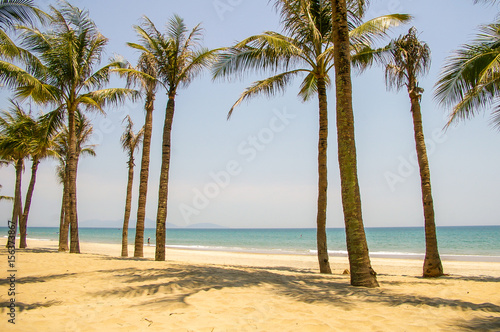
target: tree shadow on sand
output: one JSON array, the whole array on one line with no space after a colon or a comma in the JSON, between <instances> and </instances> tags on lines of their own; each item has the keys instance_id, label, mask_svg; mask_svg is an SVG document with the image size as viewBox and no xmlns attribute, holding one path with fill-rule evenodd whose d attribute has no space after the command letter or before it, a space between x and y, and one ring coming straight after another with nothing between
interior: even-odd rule
<instances>
[{"instance_id":1,"label":"tree shadow on sand","mask_svg":"<svg viewBox=\"0 0 500 332\"><path fill-rule=\"evenodd\" d=\"M53 306L62 304L62 302L58 301L49 301L42 303L40 302L28 304L20 302L15 302L16 311L18 312L22 312L28 310L32 310L40 308L45 308ZM1 309L0 308L0 313L4 313L5 311L9 311L8 305L9 307L10 302L2 302L4 303L0 303Z\"/></svg>"},{"instance_id":2,"label":"tree shadow on sand","mask_svg":"<svg viewBox=\"0 0 500 332\"><path fill-rule=\"evenodd\" d=\"M460 322L453 326L457 328L461 331L487 332L492 331L500 331L500 317L486 317L484 318L475 318L471 320Z\"/></svg>"},{"instance_id":3,"label":"tree shadow on sand","mask_svg":"<svg viewBox=\"0 0 500 332\"><path fill-rule=\"evenodd\" d=\"M348 276L336 275L326 275L306 273L289 268L272 270L268 268L231 267L186 265L169 264L167 268L145 269L103 270L99 272L111 274L110 278L125 286L103 290L92 295L99 297L134 297L146 294L155 294L160 302L163 295L167 297L182 294L183 299L199 292L206 291L213 289L238 288L267 285L275 294L306 303L320 303L331 304L349 309L353 309L357 300L396 307L404 305L418 307L422 306L439 307L447 307L455 309L500 313L500 306L492 303L483 303L479 304L460 300L455 300L429 296L394 293L384 288L369 289L349 286Z\"/></svg>"}]
</instances>

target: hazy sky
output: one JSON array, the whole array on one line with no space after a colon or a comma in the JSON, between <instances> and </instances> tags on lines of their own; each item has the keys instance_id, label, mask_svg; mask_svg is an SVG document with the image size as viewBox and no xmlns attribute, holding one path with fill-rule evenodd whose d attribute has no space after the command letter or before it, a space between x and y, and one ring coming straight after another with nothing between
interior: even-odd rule
<instances>
[{"instance_id":1,"label":"hazy sky","mask_svg":"<svg viewBox=\"0 0 500 332\"><path fill-rule=\"evenodd\" d=\"M269 99L262 97L241 105L230 121L226 121L227 112L246 86L263 75L252 76L242 81L212 82L210 74L206 73L178 93L174 122L167 221L182 226L198 223L215 223L229 227L316 227L318 104L316 99L303 104L297 96L300 79L290 86L286 94ZM479 25L493 22L499 9L492 6L474 5L472 0L374 0L366 18L396 12L412 14L421 39L428 43L432 51L432 66L430 74L419 82L424 89L422 108L430 165L437 225L500 225L499 189L500 135L489 123L489 116L481 116L443 132L446 111L433 101L433 89L444 60L452 51L473 38ZM375 68L353 77L354 105L358 167L365 227L397 226L423 226L423 219L419 174L416 164L412 120L407 92L386 92L382 68ZM138 41L132 25L138 24L141 16L146 14L160 29L175 13L184 18L190 29L200 22L205 29L205 46L212 48L227 46L246 37L268 30L280 31L279 18L269 0L206 0L172 1L157 0L87 1L71 1L76 6L87 8L101 31L109 40L107 55L121 54L134 63L138 53L126 47L124 43ZM127 157L120 147L119 138L123 130L122 119L129 113L139 128L144 122L143 102L138 102L107 110L107 116L91 115L95 129L93 143L98 143L97 156L81 159L78 176L78 207L80 226L95 225L91 220L103 220L102 226L123 219L127 173ZM58 226L62 187L56 181L53 160L41 163L29 221L30 226ZM336 140L334 87L329 92L330 130L328 156L329 175L328 227L343 227ZM165 92L159 90L155 105L147 217L156 221L157 193L161 159L161 137L166 103ZM0 169L1 195L13 195L14 167ZM136 173L131 228L135 225L140 153L136 157ZM11 203L0 202L0 220L5 226L11 215ZM409 30L409 25L394 31L394 37ZM24 174L24 195L30 174L27 170ZM53 1L38 1L45 9ZM123 86L123 82L115 78L112 86ZM0 105L4 109L8 104L4 98Z\"/></svg>"}]
</instances>

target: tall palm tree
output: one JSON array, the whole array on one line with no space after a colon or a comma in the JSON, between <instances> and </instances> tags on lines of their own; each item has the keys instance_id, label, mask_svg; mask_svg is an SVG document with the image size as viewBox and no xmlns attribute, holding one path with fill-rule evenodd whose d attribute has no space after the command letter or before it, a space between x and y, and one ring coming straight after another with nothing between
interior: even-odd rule
<instances>
[{"instance_id":1,"label":"tall palm tree","mask_svg":"<svg viewBox=\"0 0 500 332\"><path fill-rule=\"evenodd\" d=\"M123 150L128 153L128 182L127 187L125 211L122 235L122 250L121 257L128 257L128 231L132 198L132 191L135 161L134 155L135 151L139 148L143 138L144 132L144 127L140 129L136 134L133 130L133 123L129 115L123 120L127 122L124 133L120 138Z\"/></svg>"},{"instance_id":2,"label":"tall palm tree","mask_svg":"<svg viewBox=\"0 0 500 332\"><path fill-rule=\"evenodd\" d=\"M332 18L332 38L334 46L334 54L336 97L338 155L341 181L342 197L348 256L351 270L351 284L355 286L378 287L377 276L371 266L362 217L361 201L357 173L357 167L352 98L351 63L351 51L349 31L348 12L349 7L345 0L331 0ZM364 1L350 1L359 7L357 9L360 14L364 8Z\"/></svg>"},{"instance_id":3,"label":"tall palm tree","mask_svg":"<svg viewBox=\"0 0 500 332\"><path fill-rule=\"evenodd\" d=\"M62 2L59 9L51 6L51 30L44 32L28 27L22 27L22 46L32 54L37 56L37 61L30 62L27 70L17 69L3 70L0 66L0 80L7 85L16 89L16 98L31 98L38 103L54 105L56 109L52 117L54 123L61 122L66 115L68 130L68 175L69 205L68 213L71 221L71 238L70 253L80 253L78 232L76 187L77 169L75 119L75 114L84 107L88 110L93 110L104 112L102 108L109 104L116 104L124 101L126 97L137 97L139 92L129 89L100 89L109 82L111 69L120 64L112 63L96 70L95 68L100 62L107 40L99 31L87 12L73 6L66 2Z\"/></svg>"},{"instance_id":4,"label":"tall palm tree","mask_svg":"<svg viewBox=\"0 0 500 332\"><path fill-rule=\"evenodd\" d=\"M56 169L57 176L61 184L63 184L63 190L60 219L59 242L59 251L66 251L69 249L68 242L68 234L70 226L69 211L69 181L67 162L68 162L69 140L68 127L64 126L55 139L51 155L59 161L59 165ZM91 139L93 132L93 127L89 119L84 116L82 112L77 112L75 120L76 142L76 161L78 166L79 158L86 155L91 156L96 156L95 149L95 145L90 145L86 143Z\"/></svg>"},{"instance_id":5,"label":"tall palm tree","mask_svg":"<svg viewBox=\"0 0 500 332\"><path fill-rule=\"evenodd\" d=\"M332 17L330 3L322 0L305 1L301 0L280 0L276 4L280 11L285 34L270 31L245 39L221 54L214 68L214 78L223 77L235 74L243 75L250 70L260 71L267 70L277 75L256 82L243 93L230 110L229 116L242 101L262 94L270 96L283 91L293 78L301 74L305 75L298 95L305 101L317 95L319 103L318 179L317 222L317 237L318 259L321 273L331 273L327 248L326 227L327 181L327 140L328 134L327 89L331 85L330 72L334 65L334 45L332 41ZM360 18L352 17L350 36L352 44L348 50L358 56L360 52L368 47L376 36L383 36L386 30L409 19L409 15L386 15L361 24Z\"/></svg>"},{"instance_id":6,"label":"tall palm tree","mask_svg":"<svg viewBox=\"0 0 500 332\"><path fill-rule=\"evenodd\" d=\"M443 269L438 250L434 210L431 189L430 171L424 136L420 101L424 90L419 86L418 78L427 73L430 68L431 60L431 52L429 47L426 43L419 40L417 36L417 31L413 26L406 35L401 36L393 42L393 46L390 52L390 62L387 64L385 77L388 88L393 88L399 90L406 86L411 103L411 111L413 119L417 155L420 172L423 207L424 211L426 250L423 272L423 277L437 277L443 275Z\"/></svg>"},{"instance_id":7,"label":"tall palm tree","mask_svg":"<svg viewBox=\"0 0 500 332\"><path fill-rule=\"evenodd\" d=\"M157 88L161 83L158 79L158 73L155 58L152 53L144 52L140 55L136 68L130 67L116 69L121 75L127 77L127 86L139 85L141 89L145 94L145 118L140 176L137 216L134 253L134 257L143 257L144 233L149 172L150 154L154 105ZM134 47L133 42L130 46Z\"/></svg>"},{"instance_id":8,"label":"tall palm tree","mask_svg":"<svg viewBox=\"0 0 500 332\"><path fill-rule=\"evenodd\" d=\"M454 55L447 59L436 86L435 97L441 105L452 108L447 126L457 121L471 118L482 111L491 110L492 124L500 130L500 109L497 104L500 99L500 20L494 23L480 27L480 32L472 42L463 46L454 52Z\"/></svg>"},{"instance_id":9,"label":"tall palm tree","mask_svg":"<svg viewBox=\"0 0 500 332\"><path fill-rule=\"evenodd\" d=\"M159 184L158 203L156 226L156 245L155 260L160 261L165 260L165 248L167 207L171 144L171 135L175 106L175 98L180 88L188 86L191 82L204 68L208 68L215 56L217 50L211 50L201 47L199 43L202 37L202 30L199 25L188 31L183 19L176 15L168 21L165 33L161 33L148 18L144 16L142 25L135 27L140 39L140 44L130 43L128 45L140 51L154 60L157 72L158 82L165 88L168 98L163 134L162 153L162 160ZM143 257L142 248L134 256ZM136 236L136 246L142 247L143 243L138 244Z\"/></svg>"}]
</instances>

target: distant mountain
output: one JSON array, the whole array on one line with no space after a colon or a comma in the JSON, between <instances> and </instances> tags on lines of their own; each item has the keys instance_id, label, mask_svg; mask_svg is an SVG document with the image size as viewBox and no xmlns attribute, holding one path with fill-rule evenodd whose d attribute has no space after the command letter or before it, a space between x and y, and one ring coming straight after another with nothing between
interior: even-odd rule
<instances>
[{"instance_id":1,"label":"distant mountain","mask_svg":"<svg viewBox=\"0 0 500 332\"><path fill-rule=\"evenodd\" d=\"M123 220L86 220L79 222L79 227L90 228L123 228ZM156 228L156 221L148 218L146 218L145 223L145 228ZM179 226L175 224L167 222L166 225L167 228L179 228ZM136 220L130 220L130 228L135 228Z\"/></svg>"},{"instance_id":2,"label":"distant mountain","mask_svg":"<svg viewBox=\"0 0 500 332\"><path fill-rule=\"evenodd\" d=\"M188 228L192 228L203 229L210 228L208 229L215 228L227 228L225 227L217 224L211 223L196 223L198 224L193 224L186 227Z\"/></svg>"}]
</instances>

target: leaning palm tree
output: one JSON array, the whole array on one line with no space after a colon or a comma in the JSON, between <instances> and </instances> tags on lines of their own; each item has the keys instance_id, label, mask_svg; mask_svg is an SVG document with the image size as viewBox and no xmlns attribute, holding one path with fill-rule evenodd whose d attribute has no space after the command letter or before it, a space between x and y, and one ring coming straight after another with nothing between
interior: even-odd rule
<instances>
[{"instance_id":1,"label":"leaning palm tree","mask_svg":"<svg viewBox=\"0 0 500 332\"><path fill-rule=\"evenodd\" d=\"M26 243L28 218L29 214L36 182L38 167L41 161L51 155L51 148L54 142L53 139L53 135L48 129L43 117L36 119L30 116L25 119L23 126L23 130L25 130L30 146L30 157L32 162L31 171L31 176L26 195L25 200L23 213L20 219L20 248L26 248L28 244Z\"/></svg>"},{"instance_id":2,"label":"leaning palm tree","mask_svg":"<svg viewBox=\"0 0 500 332\"><path fill-rule=\"evenodd\" d=\"M205 68L209 67L216 54L217 50L210 50L200 46L200 41L202 37L202 30L199 24L189 32L183 19L176 15L168 21L165 33L161 33L148 18L144 16L142 25L134 27L140 38L140 43L129 43L128 45L142 52L153 60L157 71L158 82L165 88L168 98L164 125L162 149L162 162L159 183L158 204L156 226L156 245L155 260L160 261L165 260L166 223L171 144L171 135L175 106L175 98L180 87L187 87L196 76ZM136 248L135 257L143 257L142 247L144 242L138 243L136 238Z\"/></svg>"},{"instance_id":3,"label":"leaning palm tree","mask_svg":"<svg viewBox=\"0 0 500 332\"><path fill-rule=\"evenodd\" d=\"M458 121L471 118L482 111L491 110L492 114L492 124L500 130L500 110L498 106L500 99L500 21L498 22L480 27L480 34L469 44L463 45L455 54L447 59L439 79L436 85L435 96L438 102L451 110L447 126Z\"/></svg>"},{"instance_id":4,"label":"leaning palm tree","mask_svg":"<svg viewBox=\"0 0 500 332\"><path fill-rule=\"evenodd\" d=\"M93 110L103 112L103 107L109 104L115 104L123 102L127 97L137 97L139 92L129 89L101 89L109 81L111 69L120 64L112 63L98 69L94 69L100 62L107 40L99 31L87 12L73 6L63 1L59 9L51 6L51 30L44 32L28 27L22 27L22 45L32 56L36 55L38 61L29 61L27 70L9 67L10 70L3 70L0 65L0 81L10 87L15 88L16 97L23 99L30 97L37 103L52 105L57 109L51 113L52 122L58 125L66 115L68 130L68 159L67 163L68 171L69 209L65 212L69 214L71 224L71 240L70 253L80 253L77 216L77 196L76 187L77 169L75 119L75 114L81 109Z\"/></svg>"},{"instance_id":5,"label":"leaning palm tree","mask_svg":"<svg viewBox=\"0 0 500 332\"><path fill-rule=\"evenodd\" d=\"M328 135L327 90L331 83L330 72L334 65L334 45L332 41L331 3L319 0L308 1L300 0L283 0L277 2L284 26L284 34L269 32L247 38L230 48L219 56L219 60L214 69L214 78L225 77L236 74L245 75L249 70L259 71L266 70L277 74L266 79L256 82L244 92L229 111L229 117L235 108L243 101L262 94L270 96L283 91L295 76L304 75L299 95L303 101L310 100L313 96L317 96L319 103L318 181L317 220L317 244L320 273L331 273L327 248L326 227L327 192L327 139ZM349 36L352 42L347 51L357 55L368 47L376 36L384 36L386 30L409 19L409 15L386 15L361 24L359 17L352 16L351 29Z\"/></svg>"},{"instance_id":6,"label":"leaning palm tree","mask_svg":"<svg viewBox=\"0 0 500 332\"><path fill-rule=\"evenodd\" d=\"M385 78L388 88L398 90L406 86L410 98L418 162L420 171L422 197L424 213L426 250L423 271L423 277L438 277L443 275L443 269L438 250L434 210L431 189L430 171L425 142L423 128L420 102L422 97L423 90L419 85L418 78L427 73L430 68L431 60L431 52L429 46L418 39L416 30L413 26L406 35L401 36L394 41L390 53L390 61L386 67Z\"/></svg>"},{"instance_id":7,"label":"leaning palm tree","mask_svg":"<svg viewBox=\"0 0 500 332\"><path fill-rule=\"evenodd\" d=\"M144 134L144 127L140 129L136 134L133 130L133 123L131 117L129 115L123 120L127 122L124 133L122 135L120 140L124 151L128 153L128 179L125 210L124 220L122 232L122 250L121 257L128 257L128 231L131 207L132 199L132 191L135 161L134 155L136 150L140 147Z\"/></svg>"},{"instance_id":8,"label":"leaning palm tree","mask_svg":"<svg viewBox=\"0 0 500 332\"><path fill-rule=\"evenodd\" d=\"M55 158L59 163L56 169L56 173L60 183L63 184L63 191L60 218L59 243L59 251L66 251L69 249L68 242L68 233L70 228L69 209L69 179L67 166L69 154L69 134L67 126L63 126L62 130L59 132L54 140L51 156ZM93 133L93 127L89 119L84 116L82 112L77 112L75 120L76 142L76 159L77 166L81 156L96 156L95 149L95 145L87 144L91 138Z\"/></svg>"},{"instance_id":9,"label":"leaning palm tree","mask_svg":"<svg viewBox=\"0 0 500 332\"><path fill-rule=\"evenodd\" d=\"M158 79L158 74L155 57L149 52L144 52L139 56L138 65L134 68L130 65L125 68L121 68L114 70L127 77L127 85L132 86L139 85L141 89L145 94L145 118L140 176L137 215L136 230L134 253L134 257L143 257L144 232L145 224L149 172L150 154L154 104L157 88L161 83ZM133 43L129 44L134 47Z\"/></svg>"},{"instance_id":10,"label":"leaning palm tree","mask_svg":"<svg viewBox=\"0 0 500 332\"><path fill-rule=\"evenodd\" d=\"M31 117L18 103L11 101L11 107L9 111L3 111L0 117L0 157L4 160L10 160L14 164L16 172L15 191L12 218L12 227L14 230L14 235L16 235L18 226L21 224L22 214L22 196L21 192L22 184L22 174L24 170L24 160L29 157L31 150L31 144L28 131L25 124L30 121ZM15 247L15 237L8 237L7 247Z\"/></svg>"}]
</instances>

